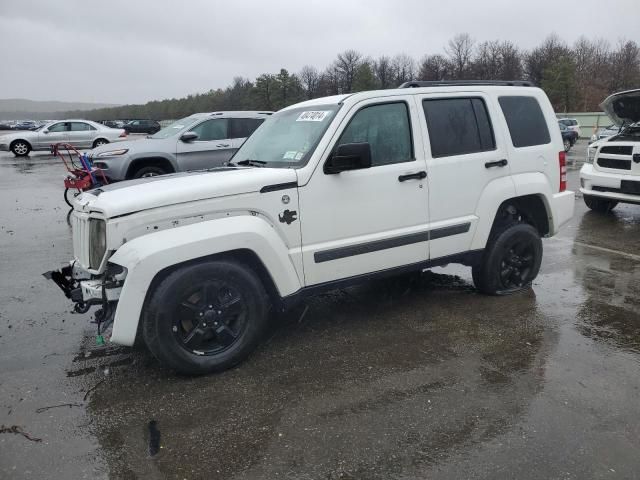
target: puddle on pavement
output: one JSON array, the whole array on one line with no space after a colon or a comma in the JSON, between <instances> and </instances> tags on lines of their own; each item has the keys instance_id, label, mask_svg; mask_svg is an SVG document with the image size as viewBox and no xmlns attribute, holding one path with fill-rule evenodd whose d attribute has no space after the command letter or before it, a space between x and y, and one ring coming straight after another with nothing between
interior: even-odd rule
<instances>
[{"instance_id":1,"label":"puddle on pavement","mask_svg":"<svg viewBox=\"0 0 640 480\"><path fill-rule=\"evenodd\" d=\"M95 422L90 427L101 443L112 474L117 477L156 475L219 478L239 477L272 478L280 472L326 476L326 472L339 472L338 464L346 465L341 472L359 478L382 478L406 470L407 461L416 469L435 463L450 452L492 438L509 428L525 410L531 398L544 387L544 363L556 335L539 319L533 290L509 297L488 297L476 294L467 280L456 276L428 272L375 282L310 299L305 315L303 307L275 319L275 326L265 344L241 366L221 374L195 378L178 377L162 368L148 354L135 352L132 364L114 370L106 385L92 392L88 410Z\"/></svg>"}]
</instances>

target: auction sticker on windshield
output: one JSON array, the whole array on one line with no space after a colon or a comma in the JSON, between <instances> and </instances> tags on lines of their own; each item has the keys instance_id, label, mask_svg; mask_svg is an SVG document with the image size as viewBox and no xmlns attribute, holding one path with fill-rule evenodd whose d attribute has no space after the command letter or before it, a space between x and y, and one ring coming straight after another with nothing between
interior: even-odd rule
<instances>
[{"instance_id":1,"label":"auction sticker on windshield","mask_svg":"<svg viewBox=\"0 0 640 480\"><path fill-rule=\"evenodd\" d=\"M327 115L331 113L331 111L305 111L300 114L296 121L308 121L319 122L324 120Z\"/></svg>"}]
</instances>

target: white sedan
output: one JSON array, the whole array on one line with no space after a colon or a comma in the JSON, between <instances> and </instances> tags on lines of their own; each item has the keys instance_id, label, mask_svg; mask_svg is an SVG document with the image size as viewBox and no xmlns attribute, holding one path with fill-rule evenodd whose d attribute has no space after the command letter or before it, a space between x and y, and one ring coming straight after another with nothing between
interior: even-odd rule
<instances>
[{"instance_id":1,"label":"white sedan","mask_svg":"<svg viewBox=\"0 0 640 480\"><path fill-rule=\"evenodd\" d=\"M32 151L48 151L51 145L57 143L68 143L77 148L94 148L112 142L124 139L128 133L123 129L110 128L95 122L86 120L66 120L50 122L34 131L19 131L0 136L0 151L10 151L16 156L26 156Z\"/></svg>"}]
</instances>

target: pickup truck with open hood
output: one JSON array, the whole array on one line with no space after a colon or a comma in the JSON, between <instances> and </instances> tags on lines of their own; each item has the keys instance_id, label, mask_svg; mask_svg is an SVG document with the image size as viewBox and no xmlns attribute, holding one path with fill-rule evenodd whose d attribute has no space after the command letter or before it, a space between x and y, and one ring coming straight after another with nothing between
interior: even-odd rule
<instances>
[{"instance_id":1,"label":"pickup truck with open hood","mask_svg":"<svg viewBox=\"0 0 640 480\"><path fill-rule=\"evenodd\" d=\"M605 213L610 211L619 203L640 204L640 122L640 89L616 93L606 98L600 106L620 129L617 134L601 139L590 144L587 151L587 159L580 172L580 190L587 206L593 210Z\"/></svg>"}]
</instances>

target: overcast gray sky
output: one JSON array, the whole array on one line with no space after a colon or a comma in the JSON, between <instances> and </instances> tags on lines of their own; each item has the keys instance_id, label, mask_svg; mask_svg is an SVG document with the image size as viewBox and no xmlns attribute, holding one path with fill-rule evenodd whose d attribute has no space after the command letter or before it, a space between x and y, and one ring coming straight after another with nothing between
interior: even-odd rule
<instances>
[{"instance_id":1,"label":"overcast gray sky","mask_svg":"<svg viewBox=\"0 0 640 480\"><path fill-rule=\"evenodd\" d=\"M282 67L296 73L305 63L325 68L339 52L351 48L374 57L404 52L418 59L427 53L441 52L448 39L457 33L467 32L476 40L511 40L524 49L535 46L553 31L571 44L581 35L604 38L614 44L622 37L639 41L640 0L534 0L525 2L517 0L395 0L246 0L242 1L190 0L105 0L101 1L81 0L0 0L0 98L128 103L182 96L226 86L237 74L252 79L261 73L278 71Z\"/></svg>"}]
</instances>

